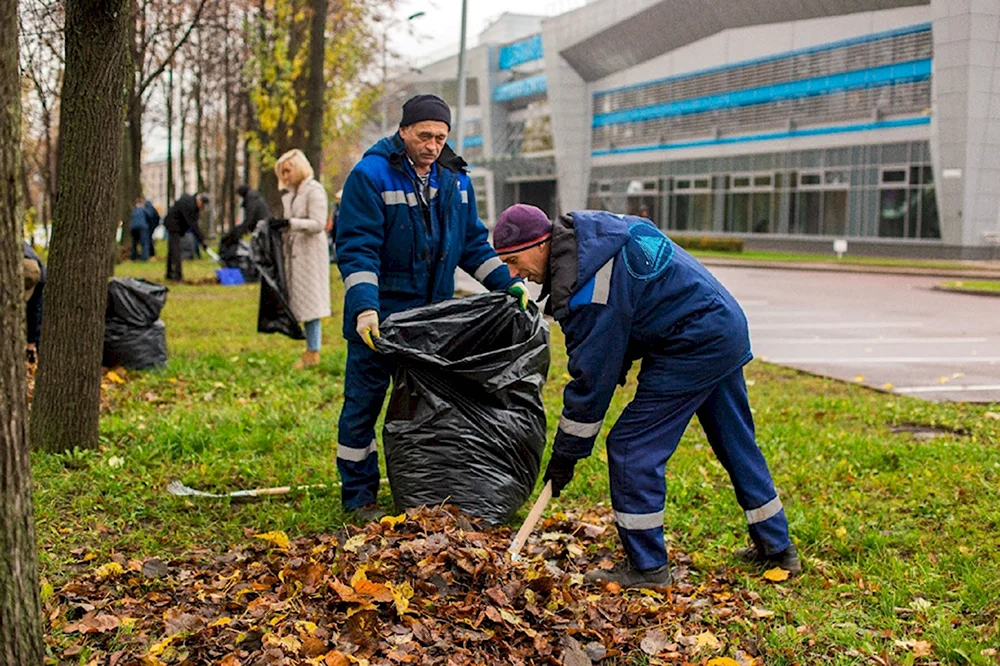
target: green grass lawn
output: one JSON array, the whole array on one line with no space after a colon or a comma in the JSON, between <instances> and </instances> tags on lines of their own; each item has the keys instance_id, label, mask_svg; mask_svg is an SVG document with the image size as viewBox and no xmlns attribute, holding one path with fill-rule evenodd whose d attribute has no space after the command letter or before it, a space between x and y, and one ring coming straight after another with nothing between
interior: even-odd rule
<instances>
[{"instance_id":1,"label":"green grass lawn","mask_svg":"<svg viewBox=\"0 0 1000 666\"><path fill-rule=\"evenodd\" d=\"M953 261L924 260L900 258L855 256L848 254L838 260L834 253L820 254L797 253L756 250L746 250L738 253L710 250L693 250L692 255L701 258L712 258L778 262L833 263L847 265L880 266L900 268L910 267L917 268L954 270L959 269L972 270L969 264Z\"/></svg>"},{"instance_id":2,"label":"green grass lawn","mask_svg":"<svg viewBox=\"0 0 1000 666\"><path fill-rule=\"evenodd\" d=\"M1000 419L997 406L936 404L879 393L754 361L747 370L759 441L771 465L807 572L778 586L764 581L757 572L739 569L738 584L756 593L775 616L741 628L760 644L765 664L832 664L997 663L1000 635ZM342 396L345 348L339 333L342 286L333 270L334 316L325 323L321 366L301 373L291 369L303 345L282 337L256 334L257 286L172 285L163 314L171 359L163 371L124 373L125 384L108 383L112 407L102 417L100 450L57 455L34 453L36 513L43 576L55 586L119 553L131 558L166 557L196 548L222 549L247 541L246 531L284 530L291 536L335 529L345 521L335 494L321 492L243 503L175 498L163 490L173 478L206 491L336 481L336 427ZM745 542L745 524L725 472L714 458L699 426L693 425L668 467L667 533L671 548L692 555L696 573L737 566L730 553ZM579 466L577 476L548 512L609 501L603 437L634 391L634 373L631 383L616 394L595 454ZM561 332L552 325L553 362L544 392L551 438L561 410L561 390L568 378ZM117 274L162 280L163 257L149 264L123 263ZM213 274L208 260L185 263L185 277L196 280ZM941 435L927 440L893 429L911 424L936 428ZM915 657L917 640L931 644L932 657ZM388 489L380 500L389 507Z\"/></svg>"},{"instance_id":3,"label":"green grass lawn","mask_svg":"<svg viewBox=\"0 0 1000 666\"><path fill-rule=\"evenodd\" d=\"M1000 281L988 281L963 280L959 281L949 281L940 283L942 288L949 289L959 289L965 291L978 291L992 293L1000 293Z\"/></svg>"}]
</instances>

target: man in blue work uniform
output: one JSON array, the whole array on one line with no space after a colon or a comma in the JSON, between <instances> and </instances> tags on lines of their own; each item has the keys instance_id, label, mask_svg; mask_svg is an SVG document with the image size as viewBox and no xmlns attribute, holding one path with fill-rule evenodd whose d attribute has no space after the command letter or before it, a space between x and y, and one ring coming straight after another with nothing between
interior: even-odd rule
<instances>
[{"instance_id":1,"label":"man in blue work uniform","mask_svg":"<svg viewBox=\"0 0 1000 666\"><path fill-rule=\"evenodd\" d=\"M491 290L507 290L519 297L522 309L527 305L527 293L522 281L514 279L489 244L487 230L479 219L473 188L464 168L467 164L446 145L451 120L450 107L436 95L416 95L403 105L399 131L372 146L348 176L343 190L336 233L336 249L345 291L343 332L348 343L343 406L339 421L337 461L342 483L342 503L361 520L375 519L382 513L375 504L379 482L378 457L374 429L394 369L391 363L376 353L373 339L379 336L379 320L399 311L453 298L455 269L459 266Z\"/></svg>"},{"instance_id":2,"label":"man in blue work uniform","mask_svg":"<svg viewBox=\"0 0 1000 666\"><path fill-rule=\"evenodd\" d=\"M518 203L502 213L494 230L494 246L512 274L543 285L543 296L548 295L547 311L560 323L565 336L571 380L565 388L563 410L546 475L556 497L572 478L576 461L590 455L613 394L635 360L642 359L636 395L611 430L606 440L612 505L618 529L628 560L612 571L597 570L586 573L587 580L615 582L624 587L661 587L672 583L663 535L666 466L691 418L696 414L716 455L729 474L746 517L753 546L739 553L746 559L798 572L801 568L766 461L756 443L742 367L752 359L746 318L737 302L703 266L644 218L594 211L578 211L551 222L540 209Z\"/></svg>"}]
</instances>

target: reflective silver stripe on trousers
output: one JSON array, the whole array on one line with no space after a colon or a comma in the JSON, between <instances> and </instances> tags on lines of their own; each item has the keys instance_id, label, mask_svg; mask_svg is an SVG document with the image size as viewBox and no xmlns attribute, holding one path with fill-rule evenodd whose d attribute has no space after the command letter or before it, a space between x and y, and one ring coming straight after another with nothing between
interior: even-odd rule
<instances>
[{"instance_id":1,"label":"reflective silver stripe on trousers","mask_svg":"<svg viewBox=\"0 0 1000 666\"><path fill-rule=\"evenodd\" d=\"M475 279L481 282L484 279L497 268L503 265L502 260L497 257L492 257L484 262L475 270L474 275Z\"/></svg>"},{"instance_id":2,"label":"reflective silver stripe on trousers","mask_svg":"<svg viewBox=\"0 0 1000 666\"><path fill-rule=\"evenodd\" d=\"M469 200L468 196L468 192L465 190L461 190L461 202L464 204L468 204Z\"/></svg>"},{"instance_id":3,"label":"reflective silver stripe on trousers","mask_svg":"<svg viewBox=\"0 0 1000 666\"><path fill-rule=\"evenodd\" d=\"M749 525L757 523L763 522L776 515L781 511L783 507L779 497L777 497L757 509L749 510L745 512L747 519Z\"/></svg>"},{"instance_id":4,"label":"reflective silver stripe on trousers","mask_svg":"<svg viewBox=\"0 0 1000 666\"><path fill-rule=\"evenodd\" d=\"M596 436L600 431L604 420L592 423L583 423L572 420L562 414L559 423L559 429L568 434L583 438Z\"/></svg>"},{"instance_id":5,"label":"reflective silver stripe on trousers","mask_svg":"<svg viewBox=\"0 0 1000 666\"><path fill-rule=\"evenodd\" d=\"M343 460L354 462L363 462L372 454L377 452L377 444L374 438L368 447L361 449L350 447L338 442L337 451L337 458Z\"/></svg>"},{"instance_id":6,"label":"reflective silver stripe on trousers","mask_svg":"<svg viewBox=\"0 0 1000 666\"><path fill-rule=\"evenodd\" d=\"M371 284L378 287L378 277L374 272L364 271L358 271L360 272L353 273L344 279L345 291L349 290L354 286L361 284Z\"/></svg>"},{"instance_id":7,"label":"reflective silver stripe on trousers","mask_svg":"<svg viewBox=\"0 0 1000 666\"><path fill-rule=\"evenodd\" d=\"M664 513L662 510L658 512L645 514L634 514L614 511L616 524L624 529L637 530L645 530L663 527L663 519Z\"/></svg>"},{"instance_id":8,"label":"reflective silver stripe on trousers","mask_svg":"<svg viewBox=\"0 0 1000 666\"><path fill-rule=\"evenodd\" d=\"M614 256L598 270L595 276L595 284L591 303L603 304L607 304L610 291L610 285L613 268Z\"/></svg>"}]
</instances>

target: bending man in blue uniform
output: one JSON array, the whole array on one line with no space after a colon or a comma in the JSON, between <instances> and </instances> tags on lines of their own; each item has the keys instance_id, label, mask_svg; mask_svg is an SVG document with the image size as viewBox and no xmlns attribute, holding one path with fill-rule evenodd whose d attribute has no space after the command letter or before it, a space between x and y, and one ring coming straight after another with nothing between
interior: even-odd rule
<instances>
[{"instance_id":1,"label":"bending man in blue uniform","mask_svg":"<svg viewBox=\"0 0 1000 666\"><path fill-rule=\"evenodd\" d=\"M625 587L661 587L672 582L663 536L666 466L691 418L696 414L716 455L731 477L738 503L745 511L753 547L741 550L743 559L776 565L796 573L802 568L789 538L787 521L765 460L756 443L742 367L751 360L747 321L738 303L702 265L643 218L593 211L576 211L551 223L537 207L517 204L502 213L494 230L494 246L512 274L543 285L543 295L549 295L547 310L559 322L565 336L571 380L565 388L563 410L545 477L557 497L573 476L575 462L590 455L613 394L635 360L642 359L636 394L608 435L606 443L612 504L620 538L629 558L613 571L596 570L586 573L587 580L615 582Z\"/></svg>"},{"instance_id":2,"label":"bending man in blue uniform","mask_svg":"<svg viewBox=\"0 0 1000 666\"><path fill-rule=\"evenodd\" d=\"M519 297L522 309L527 305L528 294L522 281L511 276L488 242L488 232L478 217L474 191L465 169L466 163L446 145L451 120L450 107L435 95L416 95L403 105L399 132L372 145L349 175L344 186L336 232L336 249L345 292L343 332L348 344L343 405L339 421L337 456L344 507L363 520L373 520L382 513L375 504L379 482L378 457L374 429L394 369L389 361L376 353L373 339L379 336L379 320L402 310L454 298L454 272L459 266L491 290L508 290Z\"/></svg>"}]
</instances>

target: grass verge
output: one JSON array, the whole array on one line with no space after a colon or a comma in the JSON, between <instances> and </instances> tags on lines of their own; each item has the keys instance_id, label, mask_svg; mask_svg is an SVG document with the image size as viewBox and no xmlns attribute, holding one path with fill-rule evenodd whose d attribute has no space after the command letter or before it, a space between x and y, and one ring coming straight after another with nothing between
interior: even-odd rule
<instances>
[{"instance_id":1,"label":"grass verge","mask_svg":"<svg viewBox=\"0 0 1000 666\"><path fill-rule=\"evenodd\" d=\"M774 614L742 629L761 646L766 664L995 663L1000 641L1000 420L996 406L932 403L879 393L754 361L747 370L759 441L769 460L807 569L802 577L775 586L750 569L740 573L739 584L759 594ZM302 344L256 333L257 286L172 285L164 313L171 361L163 371L124 374L125 384L109 385L112 407L102 416L100 450L33 455L37 523L43 576L53 586L107 561L112 554L166 557L198 547L219 550L245 542L247 531L285 530L290 536L333 530L345 521L337 495L319 492L243 503L176 498L163 491L172 478L207 491L336 481L335 443L346 350L339 334L340 312L325 322L321 366L301 373L291 370ZM730 553L745 542L745 524L727 478L698 426L692 425L668 467L667 532L671 547L690 554L697 571L737 567ZM586 507L609 500L603 437L634 392L634 376L615 396L596 453L578 467L577 476L548 512ZM553 361L544 395L551 437L561 409L561 390L569 378L561 332L552 325ZM163 259L145 264L123 263L117 273L161 280ZM212 275L210 261L186 262L185 275L195 280ZM929 440L895 428L920 425L938 433ZM334 270L333 303L340 307L342 288ZM387 488L380 501L389 506Z\"/></svg>"}]
</instances>

